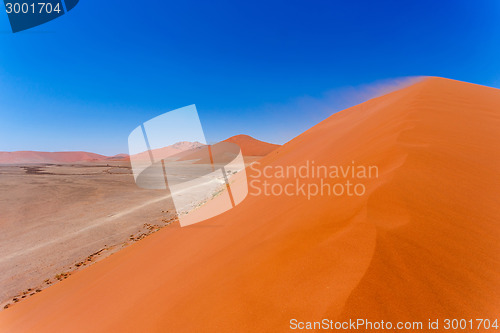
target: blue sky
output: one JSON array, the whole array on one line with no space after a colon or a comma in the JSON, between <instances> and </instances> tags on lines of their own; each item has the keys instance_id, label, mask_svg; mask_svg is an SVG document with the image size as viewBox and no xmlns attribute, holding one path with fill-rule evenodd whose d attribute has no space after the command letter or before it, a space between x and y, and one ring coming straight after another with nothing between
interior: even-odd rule
<instances>
[{"instance_id":1,"label":"blue sky","mask_svg":"<svg viewBox=\"0 0 500 333\"><path fill-rule=\"evenodd\" d=\"M500 88L500 4L499 0L365 1L164 1L118 1L82 0L71 12L42 26L12 35L6 14L0 14L0 150L83 150L106 154L127 152L127 136L139 124L167 111L196 103L208 142L214 142L236 134L245 133L270 142L284 143L336 111L358 101L352 97L358 90L362 99L368 83L383 84L393 78L424 75L441 76Z\"/></svg>"}]
</instances>

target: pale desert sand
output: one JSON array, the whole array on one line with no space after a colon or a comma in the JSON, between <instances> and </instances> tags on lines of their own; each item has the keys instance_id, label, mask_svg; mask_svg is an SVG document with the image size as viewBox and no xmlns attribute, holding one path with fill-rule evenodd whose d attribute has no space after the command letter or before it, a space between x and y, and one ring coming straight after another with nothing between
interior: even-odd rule
<instances>
[{"instance_id":1,"label":"pale desert sand","mask_svg":"<svg viewBox=\"0 0 500 333\"><path fill-rule=\"evenodd\" d=\"M380 178L362 181L368 190L365 196L316 196L308 200L301 196L250 196L235 208L215 218L184 228L172 225L84 270L17 305L0 313L0 329L4 332L274 332L289 331L289 321L293 318L304 321L357 318L398 322L450 318L497 318L500 308L500 204L499 152L500 140L500 90L439 78L428 78L416 84L335 114L262 159L259 167L300 165L308 160L320 165L377 165ZM273 179L273 183L285 184L290 179Z\"/></svg>"},{"instance_id":2,"label":"pale desert sand","mask_svg":"<svg viewBox=\"0 0 500 333\"><path fill-rule=\"evenodd\" d=\"M115 246L131 240L130 236L137 237L138 233L148 232L149 225L162 226L172 218L173 206L168 193L164 191L142 190L135 185L128 162L89 162L81 164L51 165L46 164L21 166L9 165L0 166L0 298L1 309L14 298L21 300L20 292L41 289L56 281L55 276L76 269L74 265L86 260L88 256L101 250L100 257L116 250ZM43 283L47 278L51 283Z\"/></svg>"}]
</instances>

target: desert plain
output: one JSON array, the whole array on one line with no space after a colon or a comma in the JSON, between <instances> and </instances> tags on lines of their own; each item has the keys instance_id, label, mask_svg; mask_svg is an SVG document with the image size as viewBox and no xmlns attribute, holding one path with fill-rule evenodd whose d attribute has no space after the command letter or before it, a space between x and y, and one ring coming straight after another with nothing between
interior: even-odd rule
<instances>
[{"instance_id":1,"label":"desert plain","mask_svg":"<svg viewBox=\"0 0 500 333\"><path fill-rule=\"evenodd\" d=\"M150 232L151 226L163 226L172 218L172 204L166 191L145 190L137 187L132 176L129 161L121 162L89 162L78 164L47 164L1 165L0 170L0 229L0 301L3 307L8 303L13 304L12 299L16 297L21 300L23 291L31 289L28 295L58 281L55 275L66 274L81 266L89 264L88 256L98 252L100 257L113 252L142 234Z\"/></svg>"}]
</instances>

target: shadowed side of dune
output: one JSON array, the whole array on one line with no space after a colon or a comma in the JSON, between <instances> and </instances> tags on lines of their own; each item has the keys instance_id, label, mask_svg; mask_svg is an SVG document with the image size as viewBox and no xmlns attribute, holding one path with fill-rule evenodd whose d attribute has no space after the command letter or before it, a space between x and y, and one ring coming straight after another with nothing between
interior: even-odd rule
<instances>
[{"instance_id":1,"label":"shadowed side of dune","mask_svg":"<svg viewBox=\"0 0 500 333\"><path fill-rule=\"evenodd\" d=\"M367 191L363 196L264 196L249 195L240 205L220 216L186 228L169 227L0 314L0 327L7 332L47 332L60 331L83 332L270 332L289 331L289 319L308 320L362 318L387 321L422 320L429 318L493 317L500 308L499 207L496 201L500 193L498 148L500 144L500 94L498 90L440 78L428 78L414 85L337 113L266 156L247 170L251 180L263 180L263 167L297 166L311 160L318 165L372 165L378 166L378 178L361 180ZM275 178L269 182L283 185L291 179Z\"/></svg>"}]
</instances>

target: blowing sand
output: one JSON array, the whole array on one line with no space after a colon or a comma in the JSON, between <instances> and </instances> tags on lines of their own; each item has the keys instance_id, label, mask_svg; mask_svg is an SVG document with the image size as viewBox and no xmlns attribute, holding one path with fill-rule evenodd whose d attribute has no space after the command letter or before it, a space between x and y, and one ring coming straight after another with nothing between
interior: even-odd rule
<instances>
[{"instance_id":1,"label":"blowing sand","mask_svg":"<svg viewBox=\"0 0 500 333\"><path fill-rule=\"evenodd\" d=\"M363 181L368 191L365 196L339 197L317 196L308 201L299 196L250 196L235 208L215 218L184 228L173 225L111 256L0 314L0 328L7 332L289 332L289 320L312 321L327 318L334 320L362 318L395 322L451 318L497 318L500 308L500 204L500 180L497 173L500 168L500 90L438 78L429 78L411 86L335 114L262 159L259 167L302 164L307 160L323 165L361 164L379 166L380 177ZM274 179L281 185L286 179Z\"/></svg>"}]
</instances>

